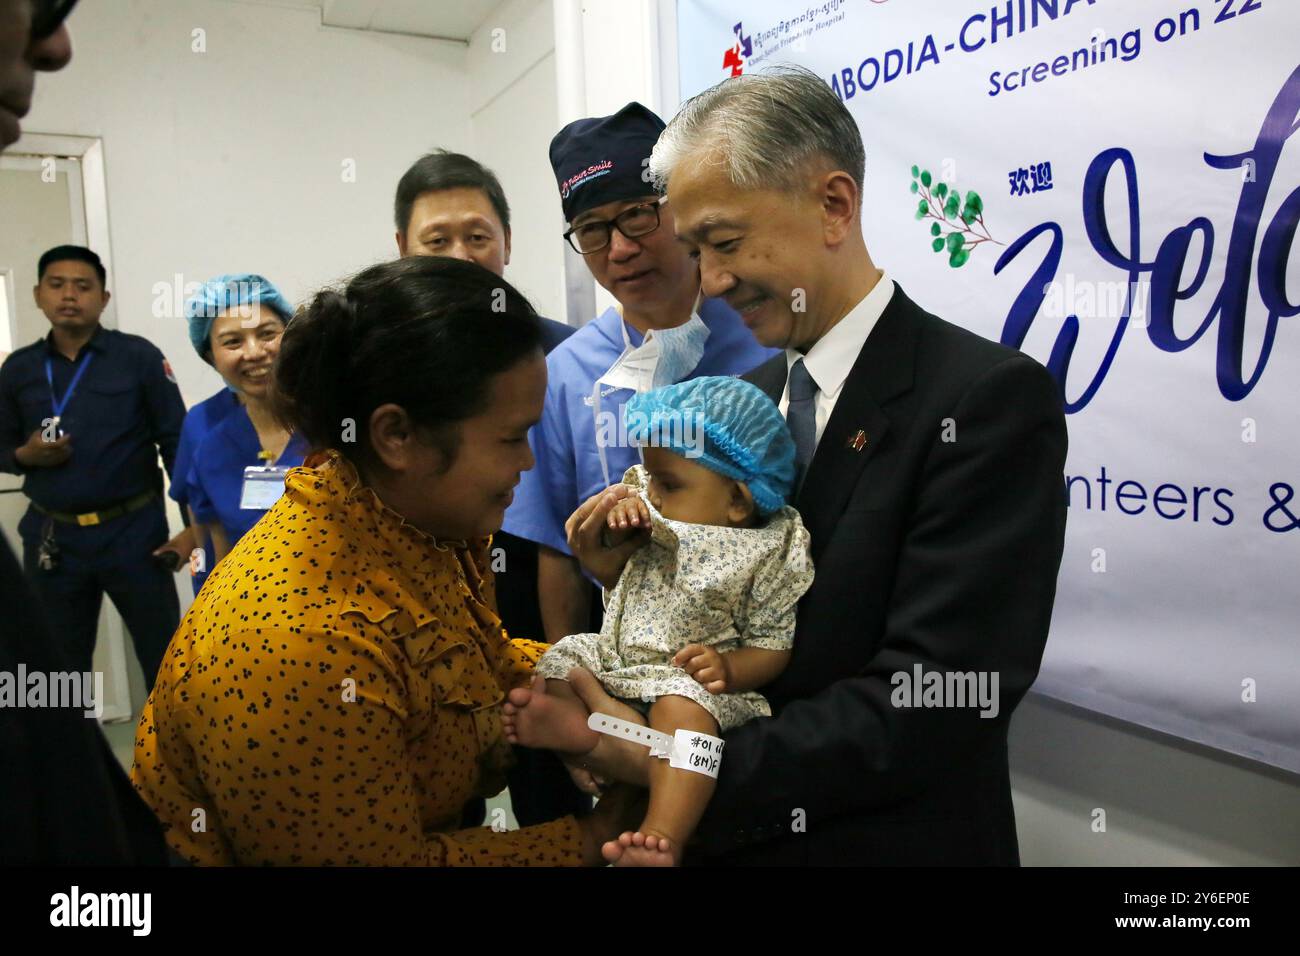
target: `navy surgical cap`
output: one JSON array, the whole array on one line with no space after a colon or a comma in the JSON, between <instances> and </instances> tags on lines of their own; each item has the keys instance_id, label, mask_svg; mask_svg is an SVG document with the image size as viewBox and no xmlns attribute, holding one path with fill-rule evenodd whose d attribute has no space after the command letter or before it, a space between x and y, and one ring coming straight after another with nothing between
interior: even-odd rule
<instances>
[{"instance_id":1,"label":"navy surgical cap","mask_svg":"<svg viewBox=\"0 0 1300 956\"><path fill-rule=\"evenodd\" d=\"M583 119L568 124L553 139L550 146L550 159L559 187L565 219L570 223L584 211L612 202L640 198L655 194L655 188L645 176L648 158L665 125L661 118L638 102L632 102L611 116Z\"/></svg>"}]
</instances>

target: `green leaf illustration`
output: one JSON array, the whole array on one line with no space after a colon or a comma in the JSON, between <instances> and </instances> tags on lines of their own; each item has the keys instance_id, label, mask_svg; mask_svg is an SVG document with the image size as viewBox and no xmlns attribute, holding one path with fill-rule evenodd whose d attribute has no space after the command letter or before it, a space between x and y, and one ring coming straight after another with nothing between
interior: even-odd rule
<instances>
[{"instance_id":1,"label":"green leaf illustration","mask_svg":"<svg viewBox=\"0 0 1300 956\"><path fill-rule=\"evenodd\" d=\"M934 253L947 253L950 268L961 268L969 261L976 247L986 241L1004 245L992 237L983 223L984 204L981 196L973 190L963 193L948 182L936 179L930 171L918 165L912 165L910 191L917 202L915 217L918 221L931 220L928 238Z\"/></svg>"}]
</instances>

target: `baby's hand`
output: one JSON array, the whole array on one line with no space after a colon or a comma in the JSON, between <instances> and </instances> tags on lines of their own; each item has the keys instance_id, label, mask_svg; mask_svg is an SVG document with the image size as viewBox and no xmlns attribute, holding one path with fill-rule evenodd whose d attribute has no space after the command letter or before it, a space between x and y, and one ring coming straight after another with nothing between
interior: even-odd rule
<instances>
[{"instance_id":1,"label":"baby's hand","mask_svg":"<svg viewBox=\"0 0 1300 956\"><path fill-rule=\"evenodd\" d=\"M712 648L696 644L692 644L684 648L675 655L672 662L676 666L681 667L710 693L717 694L725 693L730 683L730 678L726 662L726 657Z\"/></svg>"},{"instance_id":2,"label":"baby's hand","mask_svg":"<svg viewBox=\"0 0 1300 956\"><path fill-rule=\"evenodd\" d=\"M650 523L650 515L644 500L634 495L619 501L610 512L607 519L608 528L615 531L632 527L648 527Z\"/></svg>"},{"instance_id":3,"label":"baby's hand","mask_svg":"<svg viewBox=\"0 0 1300 956\"><path fill-rule=\"evenodd\" d=\"M605 538L610 546L617 546L636 534L649 532L650 526L650 514L643 500L637 496L631 496L619 501L610 511L606 520Z\"/></svg>"}]
</instances>

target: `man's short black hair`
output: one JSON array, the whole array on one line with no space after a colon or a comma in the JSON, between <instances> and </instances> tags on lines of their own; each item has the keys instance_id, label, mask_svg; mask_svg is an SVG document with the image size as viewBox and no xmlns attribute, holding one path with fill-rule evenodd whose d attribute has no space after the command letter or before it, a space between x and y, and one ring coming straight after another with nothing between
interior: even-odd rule
<instances>
[{"instance_id":1,"label":"man's short black hair","mask_svg":"<svg viewBox=\"0 0 1300 956\"><path fill-rule=\"evenodd\" d=\"M38 265L38 282L42 280L49 266L54 263L64 261L79 261L91 265L99 278L102 287L106 285L106 271L99 256L89 248L75 245L62 245L50 249L41 256Z\"/></svg>"},{"instance_id":2,"label":"man's short black hair","mask_svg":"<svg viewBox=\"0 0 1300 956\"><path fill-rule=\"evenodd\" d=\"M418 197L426 193L459 188L477 188L485 193L495 210L505 230L511 229L509 207L500 183L494 173L469 156L438 149L418 159L404 174L398 184L395 203L395 225L399 232L405 233L409 226L413 207Z\"/></svg>"}]
</instances>

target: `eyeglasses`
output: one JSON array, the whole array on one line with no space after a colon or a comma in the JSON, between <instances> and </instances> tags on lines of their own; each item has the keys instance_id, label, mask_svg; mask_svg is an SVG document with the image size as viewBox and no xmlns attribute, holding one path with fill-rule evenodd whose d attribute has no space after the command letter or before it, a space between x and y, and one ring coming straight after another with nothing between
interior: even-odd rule
<instances>
[{"instance_id":1,"label":"eyeglasses","mask_svg":"<svg viewBox=\"0 0 1300 956\"><path fill-rule=\"evenodd\" d=\"M613 230L617 229L626 238L633 239L653 233L660 225L660 205L667 200L665 196L654 201L642 203L625 210L611 220L592 220L570 229L562 235L576 252L585 255L600 251L610 244Z\"/></svg>"},{"instance_id":2,"label":"eyeglasses","mask_svg":"<svg viewBox=\"0 0 1300 956\"><path fill-rule=\"evenodd\" d=\"M31 32L31 41L36 42L46 39L55 33L67 18L76 4L78 0L32 0L33 10Z\"/></svg>"}]
</instances>

